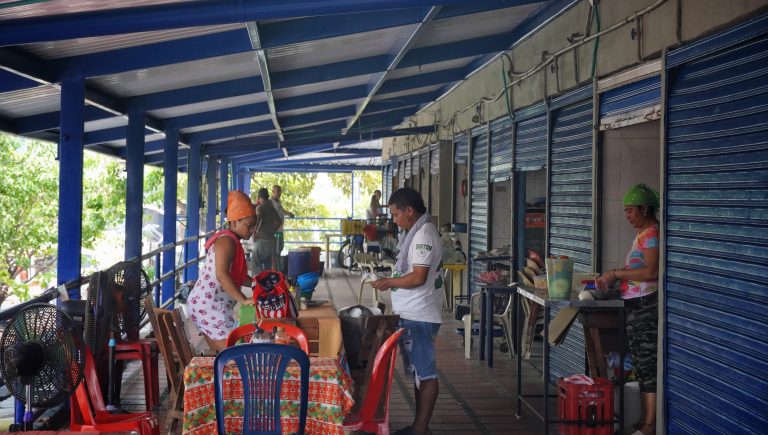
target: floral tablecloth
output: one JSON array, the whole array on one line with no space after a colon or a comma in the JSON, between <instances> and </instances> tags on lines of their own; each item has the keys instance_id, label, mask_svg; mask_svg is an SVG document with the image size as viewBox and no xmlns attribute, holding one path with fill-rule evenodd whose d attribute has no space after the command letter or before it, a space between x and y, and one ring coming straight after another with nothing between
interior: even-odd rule
<instances>
[{"instance_id":1,"label":"floral tablecloth","mask_svg":"<svg viewBox=\"0 0 768 435\"><path fill-rule=\"evenodd\" d=\"M354 405L352 380L339 363L338 358L322 357L310 357L310 373L308 415L305 429L307 434L343 434L342 425L344 418ZM186 368L184 374L185 393L184 399L183 434L216 434L216 423L213 357L195 357ZM244 406L242 385L238 369L233 362L225 367L224 376L225 423L228 433L242 433L243 411ZM285 373L281 394L281 421L283 433L291 433L297 431L298 423L300 388L300 373L298 365L293 363Z\"/></svg>"}]
</instances>

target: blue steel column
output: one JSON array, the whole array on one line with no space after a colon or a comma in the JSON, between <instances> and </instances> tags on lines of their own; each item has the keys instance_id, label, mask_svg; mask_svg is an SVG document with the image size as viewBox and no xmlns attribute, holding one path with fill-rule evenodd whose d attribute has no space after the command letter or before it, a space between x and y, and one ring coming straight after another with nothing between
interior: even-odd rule
<instances>
[{"instance_id":1,"label":"blue steel column","mask_svg":"<svg viewBox=\"0 0 768 435\"><path fill-rule=\"evenodd\" d=\"M81 268L82 210L83 170L84 100L84 82L82 78L62 81L61 92L59 168L59 192L57 282L61 284L79 277ZM69 298L81 299L79 287L69 291Z\"/></svg>"},{"instance_id":2,"label":"blue steel column","mask_svg":"<svg viewBox=\"0 0 768 435\"><path fill-rule=\"evenodd\" d=\"M200 231L200 200L201 194L200 190L201 170L201 165L200 144L192 141L188 153L188 167L187 216L187 227L185 237L197 236ZM199 241L196 241L187 243L186 250L188 260L196 259L199 255ZM194 263L185 270L185 282L189 280L196 280L198 276L198 264Z\"/></svg>"},{"instance_id":3,"label":"blue steel column","mask_svg":"<svg viewBox=\"0 0 768 435\"><path fill-rule=\"evenodd\" d=\"M126 151L126 169L127 173L126 188L126 212L125 235L125 259L137 258L141 256L142 245L143 193L144 165L144 154L145 144L144 131L145 127L143 111L136 110L129 113Z\"/></svg>"},{"instance_id":4,"label":"blue steel column","mask_svg":"<svg viewBox=\"0 0 768 435\"><path fill-rule=\"evenodd\" d=\"M354 172L351 172L351 213L350 217L354 220L354 205L355 185L355 179Z\"/></svg>"},{"instance_id":5,"label":"blue steel column","mask_svg":"<svg viewBox=\"0 0 768 435\"><path fill-rule=\"evenodd\" d=\"M220 186L221 190L220 195L220 224L222 225L226 223L226 212L228 196L229 186L228 176L229 170L229 160L222 158L219 165L220 173Z\"/></svg>"},{"instance_id":6,"label":"blue steel column","mask_svg":"<svg viewBox=\"0 0 768 435\"><path fill-rule=\"evenodd\" d=\"M216 193L217 186L216 177L218 169L218 164L216 159L212 157L209 157L207 168L207 196L206 205L207 209L206 218L206 232L216 229L217 191Z\"/></svg>"},{"instance_id":7,"label":"blue steel column","mask_svg":"<svg viewBox=\"0 0 768 435\"><path fill-rule=\"evenodd\" d=\"M62 80L61 86L59 160L58 237L57 254L57 283L61 284L79 278L81 269L82 219L83 169L84 141L84 82L82 78ZM19 427L23 424L25 409L24 402L14 398L14 423ZM68 291L70 299L81 299L80 287Z\"/></svg>"},{"instance_id":8,"label":"blue steel column","mask_svg":"<svg viewBox=\"0 0 768 435\"><path fill-rule=\"evenodd\" d=\"M163 225L163 245L168 245L176 242L176 220L177 198L178 152L178 144L179 134L177 129L167 130L164 145L164 202ZM162 294L161 303L174 299L175 291L175 276L171 275L162 282ZM175 269L176 248L163 252L162 260L163 264L162 271L163 276ZM172 302L169 309L173 309Z\"/></svg>"},{"instance_id":9,"label":"blue steel column","mask_svg":"<svg viewBox=\"0 0 768 435\"><path fill-rule=\"evenodd\" d=\"M242 190L242 182L239 172L239 166L237 163L233 162L231 163L232 177L232 189L230 190Z\"/></svg>"},{"instance_id":10,"label":"blue steel column","mask_svg":"<svg viewBox=\"0 0 768 435\"><path fill-rule=\"evenodd\" d=\"M243 175L243 192L250 197L250 193L251 191L250 187L251 182L250 178L250 170L245 170L244 174Z\"/></svg>"}]
</instances>

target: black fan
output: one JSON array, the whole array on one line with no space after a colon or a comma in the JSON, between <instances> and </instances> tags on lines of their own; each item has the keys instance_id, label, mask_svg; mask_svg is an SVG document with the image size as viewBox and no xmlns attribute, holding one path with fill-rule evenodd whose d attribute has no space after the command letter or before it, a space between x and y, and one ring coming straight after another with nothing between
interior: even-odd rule
<instances>
[{"instance_id":1,"label":"black fan","mask_svg":"<svg viewBox=\"0 0 768 435\"><path fill-rule=\"evenodd\" d=\"M107 342L111 328L114 311L114 301L112 295L107 289L107 272L96 272L90 277L84 317L84 335L86 343L90 349L92 354L97 358L100 356Z\"/></svg>"},{"instance_id":2,"label":"black fan","mask_svg":"<svg viewBox=\"0 0 768 435\"><path fill-rule=\"evenodd\" d=\"M26 403L26 411L24 417L25 429L31 429L32 407L41 408L49 408L66 400L75 390L83 378L85 357L83 341L79 329L71 318L64 312L49 304L40 303L26 307L13 317L0 338L0 370L10 392L18 399Z\"/></svg>"},{"instance_id":3,"label":"black fan","mask_svg":"<svg viewBox=\"0 0 768 435\"><path fill-rule=\"evenodd\" d=\"M146 310L143 301L150 292L149 279L138 262L124 261L114 264L107 272L107 290L112 296L115 306L116 322L121 333L125 335L128 340L134 341L139 339L140 326L146 314Z\"/></svg>"}]
</instances>

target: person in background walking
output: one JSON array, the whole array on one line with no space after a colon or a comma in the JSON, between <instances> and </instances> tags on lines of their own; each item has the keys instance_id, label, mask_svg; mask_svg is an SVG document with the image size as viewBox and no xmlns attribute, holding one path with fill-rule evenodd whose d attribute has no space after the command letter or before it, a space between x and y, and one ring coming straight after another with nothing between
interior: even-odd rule
<instances>
[{"instance_id":1,"label":"person in background walking","mask_svg":"<svg viewBox=\"0 0 768 435\"><path fill-rule=\"evenodd\" d=\"M273 185L272 190L272 197L270 198L273 205L283 222L276 232L275 234L276 244L276 254L273 263L273 269L282 270L282 252L284 248L284 221L285 217L293 218L296 216L291 212L285 210L280 200L282 192L282 189L280 185Z\"/></svg>"},{"instance_id":2,"label":"person in background walking","mask_svg":"<svg viewBox=\"0 0 768 435\"><path fill-rule=\"evenodd\" d=\"M256 225L253 234L252 268L254 276L266 269L271 269L273 265L272 261L275 254L276 246L275 232L282 226L283 220L279 215L273 204L269 199L269 192L265 187L258 190L258 201L255 207L256 221Z\"/></svg>"}]
</instances>

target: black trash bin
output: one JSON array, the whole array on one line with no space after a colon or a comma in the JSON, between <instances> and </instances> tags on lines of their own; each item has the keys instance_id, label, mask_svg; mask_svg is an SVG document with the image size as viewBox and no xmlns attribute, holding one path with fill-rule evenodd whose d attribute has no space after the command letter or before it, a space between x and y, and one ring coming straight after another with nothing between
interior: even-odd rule
<instances>
[{"instance_id":1,"label":"black trash bin","mask_svg":"<svg viewBox=\"0 0 768 435\"><path fill-rule=\"evenodd\" d=\"M364 368L366 361L361 361L359 357L363 339L365 327L368 318L374 316L374 313L366 307L361 305L355 305L339 312L343 342L348 363L351 369Z\"/></svg>"}]
</instances>

